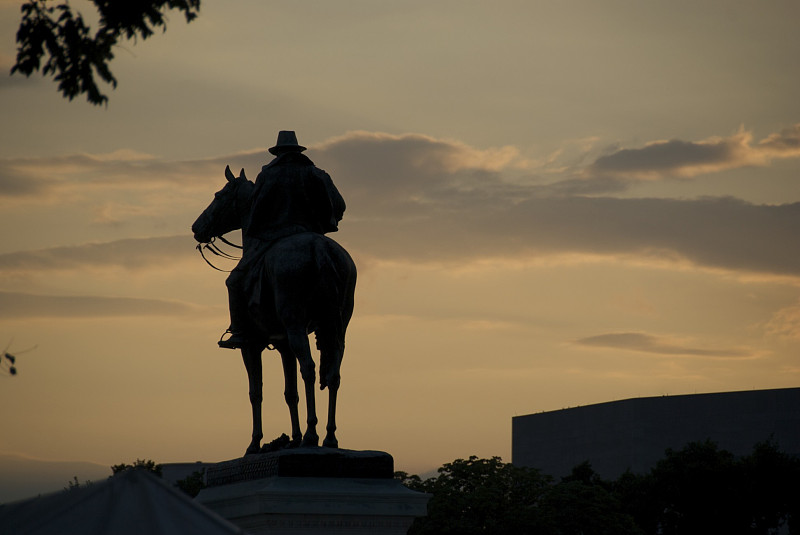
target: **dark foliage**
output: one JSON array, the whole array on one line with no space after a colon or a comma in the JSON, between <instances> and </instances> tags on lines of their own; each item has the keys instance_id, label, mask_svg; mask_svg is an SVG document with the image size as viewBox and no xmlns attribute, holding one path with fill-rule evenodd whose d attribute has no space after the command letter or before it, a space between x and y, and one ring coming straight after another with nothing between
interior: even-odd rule
<instances>
[{"instance_id":1,"label":"dark foliage","mask_svg":"<svg viewBox=\"0 0 800 535\"><path fill-rule=\"evenodd\" d=\"M468 460L458 459L441 467L437 477L412 484L412 488L433 494L428 506L428 516L416 521L408 533L412 535L431 534L513 534L534 533L527 528L537 523L536 506L550 479L533 469L516 467L502 462L500 458L482 459L472 456Z\"/></svg>"},{"instance_id":2,"label":"dark foliage","mask_svg":"<svg viewBox=\"0 0 800 535\"><path fill-rule=\"evenodd\" d=\"M68 486L63 488L66 490L74 490L88 486L93 483L89 480L85 480L84 482L80 482L77 477L78 476L73 476L72 480L68 481Z\"/></svg>"},{"instance_id":3,"label":"dark foliage","mask_svg":"<svg viewBox=\"0 0 800 535\"><path fill-rule=\"evenodd\" d=\"M613 482L599 478L588 462L576 466L570 475L557 482L533 469L517 467L502 462L498 457L459 459L440 467L438 477L424 480L400 471L394 476L410 488L432 494L427 517L416 520L409 533L416 535L439 534L473 534L622 535L694 535L714 533L765 535L780 533L800 534L800 459L783 453L770 441L756 445L749 456L738 458L710 441L687 444L682 450L667 450L663 459L647 474L625 473Z\"/></svg>"},{"instance_id":4,"label":"dark foliage","mask_svg":"<svg viewBox=\"0 0 800 535\"><path fill-rule=\"evenodd\" d=\"M780 451L774 442L770 441L756 445L751 455L742 460L742 491L747 493L746 500L749 505L749 520L754 529L750 532L760 534L774 533L779 526L786 526L791 534L800 534L800 458L790 456Z\"/></svg>"},{"instance_id":5,"label":"dark foliage","mask_svg":"<svg viewBox=\"0 0 800 535\"><path fill-rule=\"evenodd\" d=\"M610 483L602 480L592 468L590 463L586 461L574 467L570 475L566 476L557 484L551 486L543 496L540 505L541 522L544 526L544 533L551 535L639 535L643 533L631 516L625 512L617 496L612 492Z\"/></svg>"},{"instance_id":6,"label":"dark foliage","mask_svg":"<svg viewBox=\"0 0 800 535\"><path fill-rule=\"evenodd\" d=\"M207 486L205 484L204 471L200 470L194 472L184 479L176 481L175 484L181 491L193 498L196 497L199 492ZM153 473L158 477L162 477L162 465L150 460L137 459L133 464L123 463L111 466L112 474L116 474L131 469L143 469ZM70 488L78 486L76 477L74 483L70 482Z\"/></svg>"},{"instance_id":7,"label":"dark foliage","mask_svg":"<svg viewBox=\"0 0 800 535\"><path fill-rule=\"evenodd\" d=\"M192 474L183 479L176 482L177 487L186 494L193 498L197 496L202 489L206 488L204 474L203 470L193 472Z\"/></svg>"},{"instance_id":8,"label":"dark foliage","mask_svg":"<svg viewBox=\"0 0 800 535\"><path fill-rule=\"evenodd\" d=\"M738 458L710 441L689 444L679 451L667 450L666 456L646 475L623 474L614 484L615 493L646 534L688 535L714 533L768 535L787 528L790 534L800 533L798 523L800 519L800 459L782 453L773 441L757 444L749 456Z\"/></svg>"},{"instance_id":9,"label":"dark foliage","mask_svg":"<svg viewBox=\"0 0 800 535\"><path fill-rule=\"evenodd\" d=\"M157 464L153 461L148 459L148 460L137 459L133 464L129 464L123 463L111 466L112 474L116 474L129 469L143 469L151 472L160 477L162 476L162 468L161 464Z\"/></svg>"},{"instance_id":10,"label":"dark foliage","mask_svg":"<svg viewBox=\"0 0 800 535\"><path fill-rule=\"evenodd\" d=\"M18 72L28 76L41 68L43 75L52 75L64 97L70 100L85 92L88 102L97 105L107 103L108 97L100 92L94 76L115 88L118 82L109 68L109 63L114 57L113 48L120 39L145 39L153 34L156 28L161 27L166 30L166 11L176 9L183 12L188 23L197 17L201 0L91 0L99 14L99 27L95 33L86 24L81 13L73 11L67 0L63 0L55 6L50 0L27 0L21 7L22 17L16 38L18 45L16 62L10 73ZM42 59L47 58L42 67Z\"/></svg>"},{"instance_id":11,"label":"dark foliage","mask_svg":"<svg viewBox=\"0 0 800 535\"><path fill-rule=\"evenodd\" d=\"M690 443L681 451L667 450L665 458L658 463L652 472L654 496L661 512L659 522L662 531L670 533L709 533L713 532L736 533L735 527L745 524L746 503L742 503L744 497L739 493L740 487L737 483L741 478L735 457L729 452L720 449L712 442Z\"/></svg>"}]
</instances>

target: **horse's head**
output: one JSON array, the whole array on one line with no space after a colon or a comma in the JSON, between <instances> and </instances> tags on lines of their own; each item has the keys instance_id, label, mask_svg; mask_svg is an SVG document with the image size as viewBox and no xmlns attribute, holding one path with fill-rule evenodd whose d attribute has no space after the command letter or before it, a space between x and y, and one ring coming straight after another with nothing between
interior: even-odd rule
<instances>
[{"instance_id":1,"label":"horse's head","mask_svg":"<svg viewBox=\"0 0 800 535\"><path fill-rule=\"evenodd\" d=\"M242 196L249 196L250 191L248 187L253 185L245 176L244 169L241 170L239 177L235 177L226 165L225 174L228 183L214 195L214 199L193 224L191 228L195 239L201 243L207 243L214 237L223 235L231 231L242 228L242 219L248 206Z\"/></svg>"}]
</instances>

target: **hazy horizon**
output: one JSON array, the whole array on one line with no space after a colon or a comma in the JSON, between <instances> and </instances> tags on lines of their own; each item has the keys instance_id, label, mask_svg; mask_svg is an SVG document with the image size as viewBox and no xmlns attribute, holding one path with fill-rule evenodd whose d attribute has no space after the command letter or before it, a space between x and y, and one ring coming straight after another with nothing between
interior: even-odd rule
<instances>
[{"instance_id":1,"label":"hazy horizon","mask_svg":"<svg viewBox=\"0 0 800 535\"><path fill-rule=\"evenodd\" d=\"M0 504L19 500L59 491L68 488L76 477L80 484L98 481L112 475L111 467L83 461L60 461L36 459L16 454L11 454L0 452ZM119 462L134 462L131 460Z\"/></svg>"}]
</instances>

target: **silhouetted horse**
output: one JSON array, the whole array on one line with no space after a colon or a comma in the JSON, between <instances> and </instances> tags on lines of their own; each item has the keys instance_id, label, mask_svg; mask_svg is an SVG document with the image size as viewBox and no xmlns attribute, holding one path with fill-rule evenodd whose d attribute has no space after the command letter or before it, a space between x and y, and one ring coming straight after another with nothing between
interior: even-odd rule
<instances>
[{"instance_id":1,"label":"silhouetted horse","mask_svg":"<svg viewBox=\"0 0 800 535\"><path fill-rule=\"evenodd\" d=\"M307 336L314 331L320 355L320 388L329 390L328 422L323 447L337 447L335 415L346 329L353 312L356 268L349 254L333 240L320 234L309 232L285 237L270 245L262 257L251 263L251 274L260 278L255 281L256 295L252 295L249 311L249 344L241 350L249 381L249 392L253 416L252 440L245 453L258 453L263 436L261 417L262 389L262 351L271 346L280 352L285 377L285 397L290 413L293 445L316 446L319 442L315 401L315 367ZM254 186L244 175L244 169L237 178L226 167L225 174L228 182L192 226L195 239L201 244L247 225ZM301 434L298 412L297 363L305 386L307 410L307 426L305 434ZM258 240L249 237L243 228L245 255L250 247L256 247Z\"/></svg>"}]
</instances>

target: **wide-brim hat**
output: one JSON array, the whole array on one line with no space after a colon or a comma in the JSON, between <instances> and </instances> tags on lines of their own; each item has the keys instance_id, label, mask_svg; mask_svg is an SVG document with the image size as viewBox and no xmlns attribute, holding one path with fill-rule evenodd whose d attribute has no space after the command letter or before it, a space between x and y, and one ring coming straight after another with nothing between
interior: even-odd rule
<instances>
[{"instance_id":1,"label":"wide-brim hat","mask_svg":"<svg viewBox=\"0 0 800 535\"><path fill-rule=\"evenodd\" d=\"M292 151L301 152L306 150L306 147L299 145L294 131L280 131L278 135L277 141L275 146L268 149L268 151L274 155L276 155Z\"/></svg>"}]
</instances>

